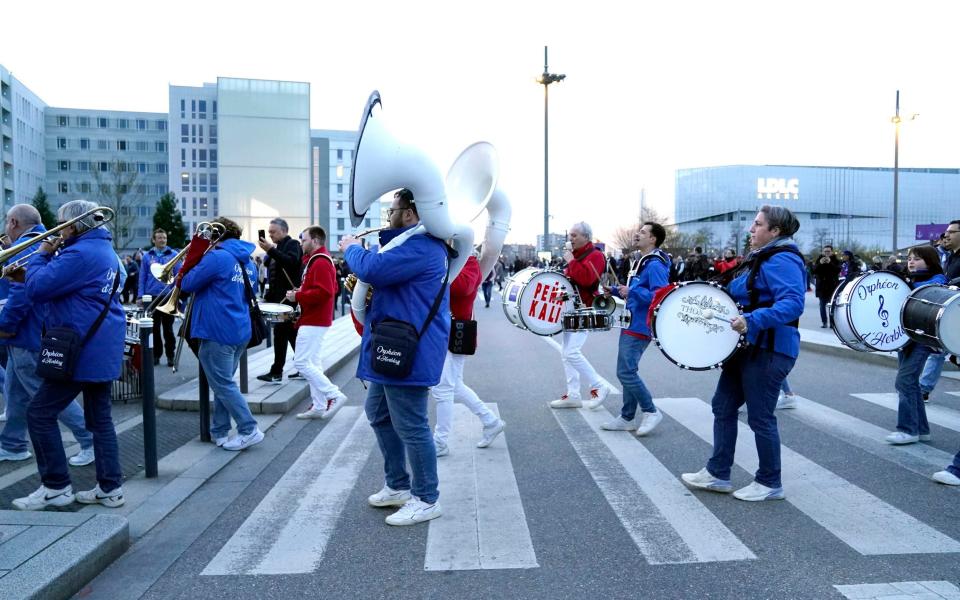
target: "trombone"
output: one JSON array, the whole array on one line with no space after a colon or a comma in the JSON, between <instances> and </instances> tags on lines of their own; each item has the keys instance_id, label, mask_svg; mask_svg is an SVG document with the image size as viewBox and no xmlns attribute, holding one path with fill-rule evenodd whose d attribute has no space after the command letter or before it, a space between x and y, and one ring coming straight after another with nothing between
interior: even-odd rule
<instances>
[{"instance_id":1,"label":"trombone","mask_svg":"<svg viewBox=\"0 0 960 600\"><path fill-rule=\"evenodd\" d=\"M189 242L185 247L176 254L171 260L164 264L156 263L152 264L150 268L151 274L162 283L169 285L173 283L175 279L173 271L177 263L182 260L190 248ZM221 238L226 229L221 223L202 222L197 225L196 234L206 239Z\"/></svg>"}]
</instances>

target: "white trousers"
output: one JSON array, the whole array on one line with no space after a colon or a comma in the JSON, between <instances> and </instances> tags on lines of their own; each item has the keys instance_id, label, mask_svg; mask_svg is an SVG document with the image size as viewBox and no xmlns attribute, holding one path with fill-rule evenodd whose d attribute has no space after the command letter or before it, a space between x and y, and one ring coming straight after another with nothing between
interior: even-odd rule
<instances>
[{"instance_id":1,"label":"white trousers","mask_svg":"<svg viewBox=\"0 0 960 600\"><path fill-rule=\"evenodd\" d=\"M300 326L297 332L294 365L304 378L308 382L314 407L322 410L326 408L326 400L340 394L339 388L328 379L324 373L321 361L322 342L329 328L317 326Z\"/></svg>"},{"instance_id":2,"label":"white trousers","mask_svg":"<svg viewBox=\"0 0 960 600\"><path fill-rule=\"evenodd\" d=\"M436 424L434 437L445 444L452 428L454 399L459 400L468 407L470 411L480 419L484 426L492 425L498 421L497 417L479 398L475 392L463 382L464 355L455 355L448 351L439 383L431 388L431 395L436 403Z\"/></svg>"},{"instance_id":3,"label":"white trousers","mask_svg":"<svg viewBox=\"0 0 960 600\"><path fill-rule=\"evenodd\" d=\"M590 384L592 388L599 388L601 384L601 378L580 350L586 341L589 331L569 331L563 333L562 360L567 382L567 395L572 399L577 399L581 397L581 377Z\"/></svg>"}]
</instances>

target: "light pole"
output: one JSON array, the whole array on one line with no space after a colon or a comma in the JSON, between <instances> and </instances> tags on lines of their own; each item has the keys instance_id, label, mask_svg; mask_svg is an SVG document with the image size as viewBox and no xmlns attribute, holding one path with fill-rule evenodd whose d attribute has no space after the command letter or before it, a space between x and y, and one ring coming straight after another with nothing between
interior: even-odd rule
<instances>
[{"instance_id":1,"label":"light pole","mask_svg":"<svg viewBox=\"0 0 960 600\"><path fill-rule=\"evenodd\" d=\"M547 250L549 231L548 188L548 88L550 84L562 81L567 76L564 74L551 74L548 69L547 50L547 46L544 47L544 69L543 73L536 81L544 86L544 213L543 250Z\"/></svg>"},{"instance_id":2,"label":"light pole","mask_svg":"<svg viewBox=\"0 0 960 600\"><path fill-rule=\"evenodd\" d=\"M902 119L900 115L899 96L899 89L896 93L895 115L891 118L891 122L895 124L895 144L894 167L893 211L892 228L893 229L892 240L892 254L896 256L898 248L898 213L899 169L898 161L899 147L899 136ZM913 113L908 120L914 120L918 115L918 113Z\"/></svg>"}]
</instances>

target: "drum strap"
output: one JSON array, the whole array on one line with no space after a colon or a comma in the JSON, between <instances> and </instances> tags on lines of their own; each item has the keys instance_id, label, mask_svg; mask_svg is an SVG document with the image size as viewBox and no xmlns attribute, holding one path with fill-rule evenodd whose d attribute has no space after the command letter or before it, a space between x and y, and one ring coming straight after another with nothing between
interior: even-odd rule
<instances>
[{"instance_id":1,"label":"drum strap","mask_svg":"<svg viewBox=\"0 0 960 600\"><path fill-rule=\"evenodd\" d=\"M766 251L759 252L749 260L745 262L745 268L750 268L746 284L749 296L749 305L746 311L750 312L762 308L769 308L773 306L773 302L759 302L759 291L755 286L755 280L763 263L773 256L783 252L789 252L798 256L804 261L803 255L793 246L778 246ZM775 339L775 330L771 328L766 330L767 334L767 348L773 352ZM799 328L799 319L786 324L795 328Z\"/></svg>"}]
</instances>

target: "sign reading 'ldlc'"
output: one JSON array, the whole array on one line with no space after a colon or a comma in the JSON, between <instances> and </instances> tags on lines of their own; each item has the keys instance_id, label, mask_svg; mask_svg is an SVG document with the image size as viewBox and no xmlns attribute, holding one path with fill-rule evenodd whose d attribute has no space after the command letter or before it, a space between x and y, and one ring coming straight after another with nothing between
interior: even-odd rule
<instances>
[{"instance_id":1,"label":"sign reading 'ldlc'","mask_svg":"<svg viewBox=\"0 0 960 600\"><path fill-rule=\"evenodd\" d=\"M757 199L793 199L795 200L799 198L799 178L757 178Z\"/></svg>"}]
</instances>

